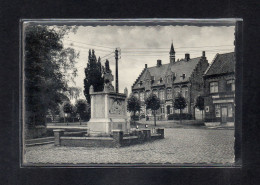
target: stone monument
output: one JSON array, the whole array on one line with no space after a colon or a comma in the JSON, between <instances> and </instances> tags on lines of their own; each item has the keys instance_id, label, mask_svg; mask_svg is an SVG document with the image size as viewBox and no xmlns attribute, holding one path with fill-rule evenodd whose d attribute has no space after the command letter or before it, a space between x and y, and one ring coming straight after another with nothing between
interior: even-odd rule
<instances>
[{"instance_id":1,"label":"stone monument","mask_svg":"<svg viewBox=\"0 0 260 185\"><path fill-rule=\"evenodd\" d=\"M127 100L126 102L127 94L127 89L125 89L124 93L116 93L112 84L113 79L113 75L111 74L111 70L106 67L104 77L105 85L104 83L104 88L102 92L94 92L93 86L91 86L89 92L91 100L91 118L88 124L88 128L90 136L110 136L113 130L123 131L124 133L128 133L130 129L130 124L127 118L127 113L126 115L127 107Z\"/></svg>"}]
</instances>

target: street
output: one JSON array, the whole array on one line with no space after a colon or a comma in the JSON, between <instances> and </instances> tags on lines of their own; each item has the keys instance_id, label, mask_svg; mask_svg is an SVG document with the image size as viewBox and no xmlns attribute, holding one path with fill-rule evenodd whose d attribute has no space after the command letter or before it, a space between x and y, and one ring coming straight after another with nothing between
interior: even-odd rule
<instances>
[{"instance_id":1,"label":"street","mask_svg":"<svg viewBox=\"0 0 260 185\"><path fill-rule=\"evenodd\" d=\"M56 147L52 144L29 147L26 148L25 157L25 163L60 163L86 163L84 164L93 163L216 163L220 164L227 163L234 163L234 130L196 129L168 128L165 131L165 139L121 148L99 148L91 147L93 148L75 147Z\"/></svg>"}]
</instances>

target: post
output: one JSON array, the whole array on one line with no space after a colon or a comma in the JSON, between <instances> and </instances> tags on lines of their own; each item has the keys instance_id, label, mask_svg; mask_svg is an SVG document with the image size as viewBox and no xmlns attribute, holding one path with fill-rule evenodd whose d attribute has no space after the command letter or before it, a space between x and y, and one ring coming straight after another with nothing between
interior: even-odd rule
<instances>
[{"instance_id":1,"label":"post","mask_svg":"<svg viewBox=\"0 0 260 185\"><path fill-rule=\"evenodd\" d=\"M115 53L116 67L116 83L115 81L116 87L116 93L120 92L119 91L118 86L119 86L118 81L118 51L116 47Z\"/></svg>"},{"instance_id":2,"label":"post","mask_svg":"<svg viewBox=\"0 0 260 185\"><path fill-rule=\"evenodd\" d=\"M60 146L61 145L60 138L64 133L64 130L62 129L55 129L57 130L53 130L54 134L55 141L54 139L55 142L54 143L55 146Z\"/></svg>"},{"instance_id":3,"label":"post","mask_svg":"<svg viewBox=\"0 0 260 185\"><path fill-rule=\"evenodd\" d=\"M160 128L158 128L157 131L158 134L160 134L160 138L163 139L164 137L164 129Z\"/></svg>"},{"instance_id":4,"label":"post","mask_svg":"<svg viewBox=\"0 0 260 185\"><path fill-rule=\"evenodd\" d=\"M116 147L120 147L122 143L123 139L123 131L118 130L114 130L113 133L113 137Z\"/></svg>"}]
</instances>

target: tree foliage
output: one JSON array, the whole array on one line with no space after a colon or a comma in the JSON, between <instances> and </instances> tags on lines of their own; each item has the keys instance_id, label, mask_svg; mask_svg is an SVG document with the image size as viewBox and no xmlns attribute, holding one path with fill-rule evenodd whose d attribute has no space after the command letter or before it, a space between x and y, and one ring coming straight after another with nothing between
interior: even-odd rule
<instances>
[{"instance_id":1,"label":"tree foliage","mask_svg":"<svg viewBox=\"0 0 260 185\"><path fill-rule=\"evenodd\" d=\"M195 107L202 111L204 110L204 98L202 96L198 96L196 100L196 102Z\"/></svg>"},{"instance_id":2,"label":"tree foliage","mask_svg":"<svg viewBox=\"0 0 260 185\"><path fill-rule=\"evenodd\" d=\"M195 107L199 109L201 112L202 110L202 120L203 118L204 104L204 97L202 96L198 96L196 100L196 102Z\"/></svg>"},{"instance_id":3,"label":"tree foliage","mask_svg":"<svg viewBox=\"0 0 260 185\"><path fill-rule=\"evenodd\" d=\"M179 94L178 97L177 96L174 100L173 107L176 109L180 110L184 109L187 105L185 98Z\"/></svg>"},{"instance_id":4,"label":"tree foliage","mask_svg":"<svg viewBox=\"0 0 260 185\"><path fill-rule=\"evenodd\" d=\"M88 121L90 117L90 105L86 102L88 101L84 100L81 99L77 101L75 105L76 109L76 111L79 115L81 120Z\"/></svg>"},{"instance_id":5,"label":"tree foliage","mask_svg":"<svg viewBox=\"0 0 260 185\"><path fill-rule=\"evenodd\" d=\"M48 110L54 112L62 102L68 100L68 97L63 93L67 91L68 84L67 86L68 81L72 79L77 75L77 71L74 65L79 54L72 48L64 48L62 41L64 36L72 28L68 27L51 28L46 26L30 26L30 25L25 28L25 62L24 66L25 74L25 95L26 123L29 125L40 125L45 124L45 117L47 114Z\"/></svg>"},{"instance_id":6,"label":"tree foliage","mask_svg":"<svg viewBox=\"0 0 260 185\"><path fill-rule=\"evenodd\" d=\"M66 102L63 107L63 109L64 113L68 113L66 114L72 113L73 109L73 106L68 102Z\"/></svg>"},{"instance_id":7,"label":"tree foliage","mask_svg":"<svg viewBox=\"0 0 260 185\"><path fill-rule=\"evenodd\" d=\"M136 113L137 112L141 110L141 104L139 100L133 95L131 95L127 100L127 109L128 111L133 113L134 117Z\"/></svg>"},{"instance_id":8,"label":"tree foliage","mask_svg":"<svg viewBox=\"0 0 260 185\"><path fill-rule=\"evenodd\" d=\"M153 111L154 119L154 123L156 127L156 109L157 111L160 107L160 99L154 94L150 94L148 98L145 100L146 108L146 109L150 109Z\"/></svg>"},{"instance_id":9,"label":"tree foliage","mask_svg":"<svg viewBox=\"0 0 260 185\"><path fill-rule=\"evenodd\" d=\"M84 89L84 94L88 102L89 104L90 102L90 100L89 89L92 84L94 91L98 92L99 91L103 91L104 82L103 73L103 67L101 64L101 60L99 56L98 60L97 60L94 49L93 51L89 50L89 53L87 66L85 69Z\"/></svg>"},{"instance_id":10,"label":"tree foliage","mask_svg":"<svg viewBox=\"0 0 260 185\"><path fill-rule=\"evenodd\" d=\"M180 110L180 123L182 121L181 116L182 111L187 105L185 98L180 94L174 99L173 106L174 108Z\"/></svg>"}]
</instances>

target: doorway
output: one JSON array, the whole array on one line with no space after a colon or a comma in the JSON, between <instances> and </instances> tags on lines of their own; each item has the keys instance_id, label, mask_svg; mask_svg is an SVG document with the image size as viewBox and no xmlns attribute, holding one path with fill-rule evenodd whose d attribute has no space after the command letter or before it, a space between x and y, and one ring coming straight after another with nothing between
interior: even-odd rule
<instances>
[{"instance_id":1,"label":"doorway","mask_svg":"<svg viewBox=\"0 0 260 185\"><path fill-rule=\"evenodd\" d=\"M227 121L227 107L221 107L221 123L226 123Z\"/></svg>"}]
</instances>

